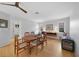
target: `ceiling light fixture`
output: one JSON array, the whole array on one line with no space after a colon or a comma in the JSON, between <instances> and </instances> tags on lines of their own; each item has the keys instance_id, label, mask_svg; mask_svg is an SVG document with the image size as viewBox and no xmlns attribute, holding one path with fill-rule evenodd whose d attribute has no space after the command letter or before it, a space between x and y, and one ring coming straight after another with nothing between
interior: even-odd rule
<instances>
[{"instance_id":1,"label":"ceiling light fixture","mask_svg":"<svg viewBox=\"0 0 79 59\"><path fill-rule=\"evenodd\" d=\"M35 14L39 14L39 12L35 12Z\"/></svg>"}]
</instances>

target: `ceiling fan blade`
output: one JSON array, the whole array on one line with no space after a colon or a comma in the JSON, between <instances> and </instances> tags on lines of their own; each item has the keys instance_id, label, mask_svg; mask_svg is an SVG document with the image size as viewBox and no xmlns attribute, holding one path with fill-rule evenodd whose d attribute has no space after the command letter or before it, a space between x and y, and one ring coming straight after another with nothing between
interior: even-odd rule
<instances>
[{"instance_id":1,"label":"ceiling fan blade","mask_svg":"<svg viewBox=\"0 0 79 59\"><path fill-rule=\"evenodd\" d=\"M15 2L15 6L19 7L17 6L19 6L19 2Z\"/></svg>"},{"instance_id":2,"label":"ceiling fan blade","mask_svg":"<svg viewBox=\"0 0 79 59\"><path fill-rule=\"evenodd\" d=\"M27 11L18 6L17 8L18 8L24 12L25 13L27 13Z\"/></svg>"},{"instance_id":3,"label":"ceiling fan blade","mask_svg":"<svg viewBox=\"0 0 79 59\"><path fill-rule=\"evenodd\" d=\"M25 13L27 13L27 11L23 9L19 6L19 2L15 2L15 4L14 5L10 4L0 3L0 4L5 5L13 6L18 8L24 12Z\"/></svg>"},{"instance_id":4,"label":"ceiling fan blade","mask_svg":"<svg viewBox=\"0 0 79 59\"><path fill-rule=\"evenodd\" d=\"M4 5L15 6L15 5L10 4L0 3L0 4Z\"/></svg>"}]
</instances>

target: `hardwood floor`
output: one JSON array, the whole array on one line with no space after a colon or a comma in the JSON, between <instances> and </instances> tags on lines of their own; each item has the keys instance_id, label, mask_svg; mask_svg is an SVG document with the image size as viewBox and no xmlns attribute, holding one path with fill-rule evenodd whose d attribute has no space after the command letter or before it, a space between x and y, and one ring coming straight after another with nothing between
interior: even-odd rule
<instances>
[{"instance_id":1,"label":"hardwood floor","mask_svg":"<svg viewBox=\"0 0 79 59\"><path fill-rule=\"evenodd\" d=\"M74 57L74 53L64 50L61 49L61 41L60 40L52 39L48 39L48 45L43 47L45 48L42 50L40 50L40 46L36 55L36 49L34 49L32 50L32 54L30 56L27 52L29 51L27 50L23 51L19 56L24 57ZM3 57L1 56L5 57L3 56L7 57L6 56L12 57L15 56L14 51L14 45L12 40L11 44L8 45L4 47L0 48L0 56Z\"/></svg>"},{"instance_id":2,"label":"hardwood floor","mask_svg":"<svg viewBox=\"0 0 79 59\"><path fill-rule=\"evenodd\" d=\"M0 48L0 57L5 57L9 56L11 56L9 57L14 56L14 40L12 40L11 43L5 46Z\"/></svg>"}]
</instances>

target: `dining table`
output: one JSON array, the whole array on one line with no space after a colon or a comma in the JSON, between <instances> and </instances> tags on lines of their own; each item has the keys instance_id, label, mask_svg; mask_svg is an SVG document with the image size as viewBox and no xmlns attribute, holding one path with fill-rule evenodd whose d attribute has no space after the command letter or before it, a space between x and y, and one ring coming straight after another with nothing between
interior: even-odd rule
<instances>
[{"instance_id":1,"label":"dining table","mask_svg":"<svg viewBox=\"0 0 79 59\"><path fill-rule=\"evenodd\" d=\"M23 41L27 43L27 47L29 52L30 55L31 53L31 51L33 47L38 47L39 44L37 43L40 42L41 36L42 35L31 35L23 37ZM33 41L36 41L36 45L33 46L31 43L35 42ZM43 41L41 44L42 48L43 46Z\"/></svg>"}]
</instances>

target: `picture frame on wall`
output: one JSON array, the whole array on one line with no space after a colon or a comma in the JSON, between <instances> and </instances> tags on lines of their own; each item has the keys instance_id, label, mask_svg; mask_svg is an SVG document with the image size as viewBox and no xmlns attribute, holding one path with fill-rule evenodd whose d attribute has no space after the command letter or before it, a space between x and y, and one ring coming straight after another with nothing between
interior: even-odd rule
<instances>
[{"instance_id":1,"label":"picture frame on wall","mask_svg":"<svg viewBox=\"0 0 79 59\"><path fill-rule=\"evenodd\" d=\"M0 19L0 28L8 28L8 20Z\"/></svg>"},{"instance_id":2,"label":"picture frame on wall","mask_svg":"<svg viewBox=\"0 0 79 59\"><path fill-rule=\"evenodd\" d=\"M46 31L52 31L53 29L53 24L47 24L46 27Z\"/></svg>"},{"instance_id":3,"label":"picture frame on wall","mask_svg":"<svg viewBox=\"0 0 79 59\"><path fill-rule=\"evenodd\" d=\"M64 23L59 23L59 32L64 32Z\"/></svg>"}]
</instances>

